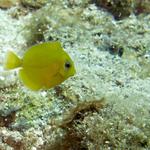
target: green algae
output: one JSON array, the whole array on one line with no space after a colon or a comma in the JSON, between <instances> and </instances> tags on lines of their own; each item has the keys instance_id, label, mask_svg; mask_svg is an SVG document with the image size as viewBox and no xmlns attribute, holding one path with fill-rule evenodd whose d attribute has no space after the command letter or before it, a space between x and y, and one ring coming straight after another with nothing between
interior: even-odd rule
<instances>
[{"instance_id":1,"label":"green algae","mask_svg":"<svg viewBox=\"0 0 150 150\"><path fill-rule=\"evenodd\" d=\"M21 120L22 120L26 121L23 123L30 127L34 126L34 120L36 120L39 118L45 117L43 113L43 117L41 113L44 111L42 109L49 109L47 110L51 109L51 100L47 98L43 101L43 97L38 94L29 94L28 92L28 95L17 87L17 89L15 85L13 88L13 85L10 89L10 87L7 87L7 93L5 89L4 91L6 92L1 92L1 97L3 97L3 102L1 102L1 115L4 116L9 113L10 113L11 110L18 109L17 111L17 115L16 119L14 123L18 126L19 126L21 122ZM23 131L23 127L21 124L22 128ZM27 127L25 126L24 126L25 129ZM46 107L45 105L46 102ZM20 127L16 127L18 128Z\"/></svg>"}]
</instances>

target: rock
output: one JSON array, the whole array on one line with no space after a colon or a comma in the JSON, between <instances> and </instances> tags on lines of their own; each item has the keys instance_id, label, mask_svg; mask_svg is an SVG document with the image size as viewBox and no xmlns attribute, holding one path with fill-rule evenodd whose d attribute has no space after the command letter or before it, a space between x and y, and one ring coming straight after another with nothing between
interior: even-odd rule
<instances>
[{"instance_id":1,"label":"rock","mask_svg":"<svg viewBox=\"0 0 150 150\"><path fill-rule=\"evenodd\" d=\"M21 1L19 0L0 0L0 8L6 9L11 7L15 5Z\"/></svg>"},{"instance_id":2,"label":"rock","mask_svg":"<svg viewBox=\"0 0 150 150\"><path fill-rule=\"evenodd\" d=\"M48 1L49 0L21 0L21 4L27 7L39 8L46 4Z\"/></svg>"},{"instance_id":3,"label":"rock","mask_svg":"<svg viewBox=\"0 0 150 150\"><path fill-rule=\"evenodd\" d=\"M146 0L123 0L125 1L119 0L92 0L92 2L96 4L96 5L105 9L113 15L116 20L118 20L123 19L127 17L131 14L134 13L138 15L138 14L145 13L150 13L150 1Z\"/></svg>"},{"instance_id":4,"label":"rock","mask_svg":"<svg viewBox=\"0 0 150 150\"><path fill-rule=\"evenodd\" d=\"M133 5L132 5L134 1L134 0L133 1L125 0L124 1L120 0L96 0L94 1L97 5L98 6L99 6L106 9L109 12L113 14L114 18L118 20L128 16L132 13L130 12L133 12Z\"/></svg>"}]
</instances>

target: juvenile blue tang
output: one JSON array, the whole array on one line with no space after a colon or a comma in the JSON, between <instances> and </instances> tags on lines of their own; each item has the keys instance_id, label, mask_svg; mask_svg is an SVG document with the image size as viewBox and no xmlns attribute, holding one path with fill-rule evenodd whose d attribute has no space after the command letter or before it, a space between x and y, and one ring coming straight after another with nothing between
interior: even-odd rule
<instances>
[{"instance_id":1,"label":"juvenile blue tang","mask_svg":"<svg viewBox=\"0 0 150 150\"><path fill-rule=\"evenodd\" d=\"M47 42L40 44L35 45L28 49L25 53L22 59L21 59L15 54L11 51L8 51L5 64L4 63L4 68L7 70L16 69L14 68L19 68L19 77L23 82L24 85L33 90L46 89L52 88L53 87L61 83L68 78L72 76L76 73L75 67L73 62L69 55L63 49L60 42L56 41L52 41L54 42Z\"/></svg>"}]
</instances>

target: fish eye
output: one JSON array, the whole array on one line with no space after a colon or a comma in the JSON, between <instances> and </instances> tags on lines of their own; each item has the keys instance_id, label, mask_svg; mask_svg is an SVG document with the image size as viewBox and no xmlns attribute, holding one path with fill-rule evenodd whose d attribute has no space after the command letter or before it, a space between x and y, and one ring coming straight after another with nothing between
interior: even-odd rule
<instances>
[{"instance_id":1,"label":"fish eye","mask_svg":"<svg viewBox=\"0 0 150 150\"><path fill-rule=\"evenodd\" d=\"M68 69L72 66L71 65L70 62L66 62L65 64L65 68Z\"/></svg>"}]
</instances>

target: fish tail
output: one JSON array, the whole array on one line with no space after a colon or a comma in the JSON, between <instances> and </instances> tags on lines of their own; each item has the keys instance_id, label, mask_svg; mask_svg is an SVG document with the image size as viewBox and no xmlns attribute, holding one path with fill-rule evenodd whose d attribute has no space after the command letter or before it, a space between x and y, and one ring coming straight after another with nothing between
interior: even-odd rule
<instances>
[{"instance_id":1,"label":"fish tail","mask_svg":"<svg viewBox=\"0 0 150 150\"><path fill-rule=\"evenodd\" d=\"M4 64L4 69L7 70L15 69L16 68L21 67L22 63L22 61L14 52L10 51L8 51L6 55L5 61Z\"/></svg>"}]
</instances>

